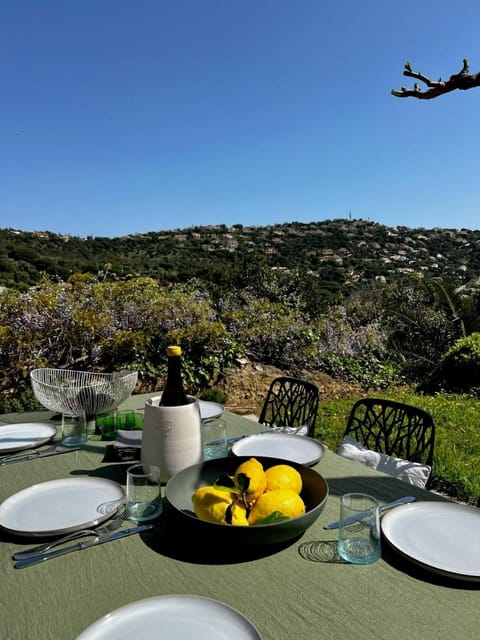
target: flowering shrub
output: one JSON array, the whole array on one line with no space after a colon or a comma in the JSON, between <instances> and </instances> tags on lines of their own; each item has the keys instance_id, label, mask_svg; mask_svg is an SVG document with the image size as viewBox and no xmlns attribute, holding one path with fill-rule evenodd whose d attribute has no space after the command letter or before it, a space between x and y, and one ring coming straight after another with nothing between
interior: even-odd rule
<instances>
[{"instance_id":1,"label":"flowering shrub","mask_svg":"<svg viewBox=\"0 0 480 640\"><path fill-rule=\"evenodd\" d=\"M391 362L392 338L399 339L401 333L393 320L394 331L387 332L380 296L370 295L363 300L357 294L355 301L328 307L324 313L304 313L304 304L286 289L280 301L272 300L271 296L261 297L250 289L235 288L214 303L205 287L196 280L183 284L165 286L151 278L144 277L121 281L101 281L89 275L75 274L66 282L45 282L24 292L6 290L0 291L0 404L30 393L29 373L33 368L45 367L111 371L127 368L139 371L138 391L157 390L162 383L166 372L165 346L170 343L179 343L183 348L185 380L190 392L198 394L213 386L225 370L240 356L246 354L253 359L292 372L304 369L320 369L335 376L358 381L371 386L383 386L397 379L399 364L406 372L400 357ZM412 327L401 326L410 337L416 328L412 321ZM434 344L425 340L434 357ZM440 313L428 327L437 326ZM390 299L390 310L395 307ZM425 331L418 334L425 338Z\"/></svg>"},{"instance_id":2,"label":"flowering shrub","mask_svg":"<svg viewBox=\"0 0 480 640\"><path fill-rule=\"evenodd\" d=\"M183 346L186 377L192 391L206 385L241 352L241 348L229 337L208 296L199 290L182 287L163 287L153 279L141 278L123 282L99 282L92 277L75 275L67 283L52 283L48 281L24 293L6 290L0 291L0 392L4 398L17 397L30 389L29 374L33 368L44 367L114 371L125 367L139 370L140 387L156 389L159 379L165 375L165 346L173 341Z\"/></svg>"},{"instance_id":3,"label":"flowering shrub","mask_svg":"<svg viewBox=\"0 0 480 640\"><path fill-rule=\"evenodd\" d=\"M318 319L316 329L318 336L318 349L320 354L327 353L333 353L339 356L361 356L367 353L373 353L380 356L384 355L386 351L387 336L381 327L378 321L368 319L362 323L355 324L352 316L347 315L347 309L343 306L338 305L330 308L328 313Z\"/></svg>"},{"instance_id":4,"label":"flowering shrub","mask_svg":"<svg viewBox=\"0 0 480 640\"><path fill-rule=\"evenodd\" d=\"M316 339L311 326L296 310L292 310L283 305L256 298L249 294L244 294L240 300L222 300L221 304L222 314L222 319L231 337L237 342L243 345L246 352L255 360L287 369L294 370L298 368L311 366L316 349L315 343Z\"/></svg>"}]
</instances>

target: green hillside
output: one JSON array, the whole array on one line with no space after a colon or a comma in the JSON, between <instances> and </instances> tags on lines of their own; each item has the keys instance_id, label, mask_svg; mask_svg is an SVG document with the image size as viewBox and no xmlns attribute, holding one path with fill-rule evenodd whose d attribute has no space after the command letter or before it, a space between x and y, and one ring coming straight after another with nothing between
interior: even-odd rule
<instances>
[{"instance_id":1,"label":"green hillside","mask_svg":"<svg viewBox=\"0 0 480 640\"><path fill-rule=\"evenodd\" d=\"M202 226L172 231L160 231L114 238L64 236L45 231L27 232L11 229L0 229L0 285L22 288L37 284L45 274L54 279L66 280L72 273L87 272L111 279L122 279L142 275L153 277L163 283L185 282L194 277L228 286L248 277L256 265L283 270L299 270L314 277L331 291L350 289L370 279L394 279L406 274L419 273L429 278L441 277L457 285L467 283L475 285L480 275L480 231L460 229L390 227L363 220L329 220L321 222L281 224L263 227L225 226Z\"/></svg>"}]
</instances>

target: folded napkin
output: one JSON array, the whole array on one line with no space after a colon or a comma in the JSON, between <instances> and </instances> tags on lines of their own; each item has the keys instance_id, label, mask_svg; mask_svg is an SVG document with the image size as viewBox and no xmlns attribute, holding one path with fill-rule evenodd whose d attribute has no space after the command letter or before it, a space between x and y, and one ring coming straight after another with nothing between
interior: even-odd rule
<instances>
[{"instance_id":1,"label":"folded napkin","mask_svg":"<svg viewBox=\"0 0 480 640\"><path fill-rule=\"evenodd\" d=\"M370 450L365 447L355 440L346 435L343 439L339 449L338 454L349 459L356 461L401 480L424 489L430 476L431 470L430 466L390 456Z\"/></svg>"},{"instance_id":2,"label":"folded napkin","mask_svg":"<svg viewBox=\"0 0 480 640\"><path fill-rule=\"evenodd\" d=\"M135 461L140 459L141 446L142 442L142 430L119 430L114 443L107 446L103 462L120 462Z\"/></svg>"},{"instance_id":3,"label":"folded napkin","mask_svg":"<svg viewBox=\"0 0 480 640\"><path fill-rule=\"evenodd\" d=\"M142 442L142 437L143 431L139 430L118 430L116 438L114 445L115 448L141 448Z\"/></svg>"}]
</instances>

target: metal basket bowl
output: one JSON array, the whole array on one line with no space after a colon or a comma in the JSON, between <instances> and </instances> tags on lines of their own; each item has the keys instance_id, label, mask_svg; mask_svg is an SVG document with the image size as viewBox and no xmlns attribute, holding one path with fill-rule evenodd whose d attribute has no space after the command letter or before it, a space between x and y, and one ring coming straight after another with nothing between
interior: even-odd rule
<instances>
[{"instance_id":1,"label":"metal basket bowl","mask_svg":"<svg viewBox=\"0 0 480 640\"><path fill-rule=\"evenodd\" d=\"M127 372L101 373L49 368L32 369L30 375L33 392L37 400L49 410L59 413L73 413L84 410L87 416L113 410L130 396L137 382L138 372Z\"/></svg>"}]
</instances>

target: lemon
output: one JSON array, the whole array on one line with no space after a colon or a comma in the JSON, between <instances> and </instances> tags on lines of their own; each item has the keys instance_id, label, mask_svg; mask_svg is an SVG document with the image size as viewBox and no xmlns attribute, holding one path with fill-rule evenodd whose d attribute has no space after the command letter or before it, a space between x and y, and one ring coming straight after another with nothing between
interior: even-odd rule
<instances>
[{"instance_id":1,"label":"lemon","mask_svg":"<svg viewBox=\"0 0 480 640\"><path fill-rule=\"evenodd\" d=\"M236 470L234 477L234 482L236 487L243 491L244 487L242 475L248 477L248 484L245 495L248 505L252 505L265 490L266 486L266 479L262 464L254 458L250 458L250 459L240 464Z\"/></svg>"},{"instance_id":2,"label":"lemon","mask_svg":"<svg viewBox=\"0 0 480 640\"><path fill-rule=\"evenodd\" d=\"M290 489L274 489L264 493L257 499L250 512L248 519L249 524L252 525L269 516L274 512L277 511L290 518L295 518L305 513L305 506L301 497L294 491Z\"/></svg>"},{"instance_id":3,"label":"lemon","mask_svg":"<svg viewBox=\"0 0 480 640\"><path fill-rule=\"evenodd\" d=\"M296 469L289 465L283 464L279 464L271 467L265 471L266 483L266 490L268 491L276 489L292 489L295 493L300 494L302 489L302 478L300 474Z\"/></svg>"},{"instance_id":4,"label":"lemon","mask_svg":"<svg viewBox=\"0 0 480 640\"><path fill-rule=\"evenodd\" d=\"M233 505L232 509L232 513L231 524L234 526L248 526L249 524L247 518L247 511L246 507L244 503L240 501L236 501Z\"/></svg>"},{"instance_id":5,"label":"lemon","mask_svg":"<svg viewBox=\"0 0 480 640\"><path fill-rule=\"evenodd\" d=\"M234 496L229 492L218 490L211 486L205 486L197 489L193 495L192 500L194 511L197 517L203 520L214 523L225 523L225 512L228 507L233 501Z\"/></svg>"},{"instance_id":6,"label":"lemon","mask_svg":"<svg viewBox=\"0 0 480 640\"><path fill-rule=\"evenodd\" d=\"M192 502L196 516L200 519L213 523L226 524L226 513L229 506L232 504L230 520L229 524L236 526L248 526L246 507L241 501L237 501L237 497L235 494L217 489L212 486L205 486L197 489L192 497Z\"/></svg>"}]
</instances>

